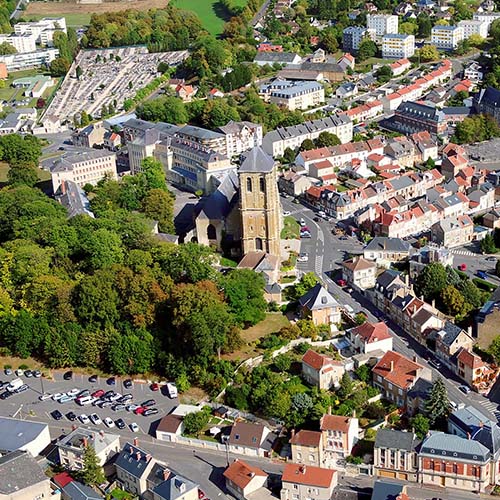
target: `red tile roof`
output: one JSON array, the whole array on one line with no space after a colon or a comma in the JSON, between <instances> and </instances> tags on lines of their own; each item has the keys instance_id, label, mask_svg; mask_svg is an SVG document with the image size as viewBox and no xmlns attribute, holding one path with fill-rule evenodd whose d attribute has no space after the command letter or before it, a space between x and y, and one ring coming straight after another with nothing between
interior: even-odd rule
<instances>
[{"instance_id":1,"label":"red tile roof","mask_svg":"<svg viewBox=\"0 0 500 500\"><path fill-rule=\"evenodd\" d=\"M332 469L325 469L317 467L302 465L298 464L289 463L285 465L282 477L282 482L286 482L318 487L325 488L331 488L335 483L335 478L337 474L337 471Z\"/></svg>"},{"instance_id":2,"label":"red tile roof","mask_svg":"<svg viewBox=\"0 0 500 500\"><path fill-rule=\"evenodd\" d=\"M457 357L458 361L461 362L468 367L472 369L476 369L481 367L485 365L485 364L479 356L472 352L468 351L465 349L461 349L461 350Z\"/></svg>"},{"instance_id":3,"label":"red tile roof","mask_svg":"<svg viewBox=\"0 0 500 500\"><path fill-rule=\"evenodd\" d=\"M290 439L290 443L303 446L316 447L320 447L322 437L322 433L317 431L304 430L300 430Z\"/></svg>"},{"instance_id":4,"label":"red tile roof","mask_svg":"<svg viewBox=\"0 0 500 500\"><path fill-rule=\"evenodd\" d=\"M308 365L316 370L320 370L324 367L333 363L333 359L329 357L318 353L310 349L309 349L302 358L302 362Z\"/></svg>"},{"instance_id":5,"label":"red tile roof","mask_svg":"<svg viewBox=\"0 0 500 500\"><path fill-rule=\"evenodd\" d=\"M327 414L322 417L320 421L320 427L321 431L326 430L335 430L340 431L344 433L348 433L350 425L351 418L343 416L331 415Z\"/></svg>"},{"instance_id":6,"label":"red tile roof","mask_svg":"<svg viewBox=\"0 0 500 500\"><path fill-rule=\"evenodd\" d=\"M57 474L52 478L56 485L62 488L63 488L68 484L74 481L74 479L67 472L64 472Z\"/></svg>"},{"instance_id":7,"label":"red tile roof","mask_svg":"<svg viewBox=\"0 0 500 500\"><path fill-rule=\"evenodd\" d=\"M267 477L266 473L257 467L248 464L242 460L236 459L223 473L224 477L243 490L252 480L254 476Z\"/></svg>"},{"instance_id":8,"label":"red tile roof","mask_svg":"<svg viewBox=\"0 0 500 500\"><path fill-rule=\"evenodd\" d=\"M367 344L387 339L392 338L388 330L387 325L383 322L373 323L367 322L357 327L352 330L353 334L357 335Z\"/></svg>"},{"instance_id":9,"label":"red tile roof","mask_svg":"<svg viewBox=\"0 0 500 500\"><path fill-rule=\"evenodd\" d=\"M423 367L407 358L393 351L388 351L373 369L373 373L380 376L387 381L400 388L405 389L413 385L419 373Z\"/></svg>"}]
</instances>

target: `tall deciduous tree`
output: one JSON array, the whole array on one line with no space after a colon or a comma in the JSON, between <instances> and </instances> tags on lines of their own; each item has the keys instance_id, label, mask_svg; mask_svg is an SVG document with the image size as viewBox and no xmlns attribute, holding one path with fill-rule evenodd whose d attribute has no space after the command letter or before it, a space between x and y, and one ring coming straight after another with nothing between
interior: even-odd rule
<instances>
[{"instance_id":1,"label":"tall deciduous tree","mask_svg":"<svg viewBox=\"0 0 500 500\"><path fill-rule=\"evenodd\" d=\"M447 276L446 271L443 265L439 263L431 263L422 270L418 276L415 285L418 296L423 295L425 299L429 301L438 297L442 290L447 284Z\"/></svg>"}]
</instances>

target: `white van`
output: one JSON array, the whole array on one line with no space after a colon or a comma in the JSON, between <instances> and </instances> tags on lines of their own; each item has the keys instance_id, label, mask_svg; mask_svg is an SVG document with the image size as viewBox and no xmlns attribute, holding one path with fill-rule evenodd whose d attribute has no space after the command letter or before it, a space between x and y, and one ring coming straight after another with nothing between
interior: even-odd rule
<instances>
[{"instance_id":1,"label":"white van","mask_svg":"<svg viewBox=\"0 0 500 500\"><path fill-rule=\"evenodd\" d=\"M76 399L76 401L79 405L83 406L91 404L92 400L93 402L93 397L89 395L90 396L85 396L81 398Z\"/></svg>"},{"instance_id":2,"label":"white van","mask_svg":"<svg viewBox=\"0 0 500 500\"><path fill-rule=\"evenodd\" d=\"M13 380L12 380L6 388L6 390L10 392L14 392L16 390L24 384L23 380L21 378L17 378Z\"/></svg>"},{"instance_id":3,"label":"white van","mask_svg":"<svg viewBox=\"0 0 500 500\"><path fill-rule=\"evenodd\" d=\"M173 399L178 397L178 391L176 386L174 383L168 382L166 385L169 397Z\"/></svg>"}]
</instances>

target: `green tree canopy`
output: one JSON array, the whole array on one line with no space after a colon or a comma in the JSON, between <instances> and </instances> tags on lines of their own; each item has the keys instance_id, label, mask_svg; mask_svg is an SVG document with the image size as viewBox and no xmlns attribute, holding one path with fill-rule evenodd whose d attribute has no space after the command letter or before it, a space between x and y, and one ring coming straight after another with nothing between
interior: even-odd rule
<instances>
[{"instance_id":1,"label":"green tree canopy","mask_svg":"<svg viewBox=\"0 0 500 500\"><path fill-rule=\"evenodd\" d=\"M442 378L439 376L433 384L431 391L425 405L429 420L431 425L436 425L436 423L442 423L449 413L450 404L446 388Z\"/></svg>"}]
</instances>

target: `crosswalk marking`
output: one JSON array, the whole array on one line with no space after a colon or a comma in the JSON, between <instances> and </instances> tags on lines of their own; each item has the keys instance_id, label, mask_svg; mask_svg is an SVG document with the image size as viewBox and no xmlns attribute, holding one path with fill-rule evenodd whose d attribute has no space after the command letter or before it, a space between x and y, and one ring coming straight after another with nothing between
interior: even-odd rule
<instances>
[{"instance_id":1,"label":"crosswalk marking","mask_svg":"<svg viewBox=\"0 0 500 500\"><path fill-rule=\"evenodd\" d=\"M450 249L449 252L455 255L469 256L474 257L478 256L478 254L467 250L458 250Z\"/></svg>"}]
</instances>

